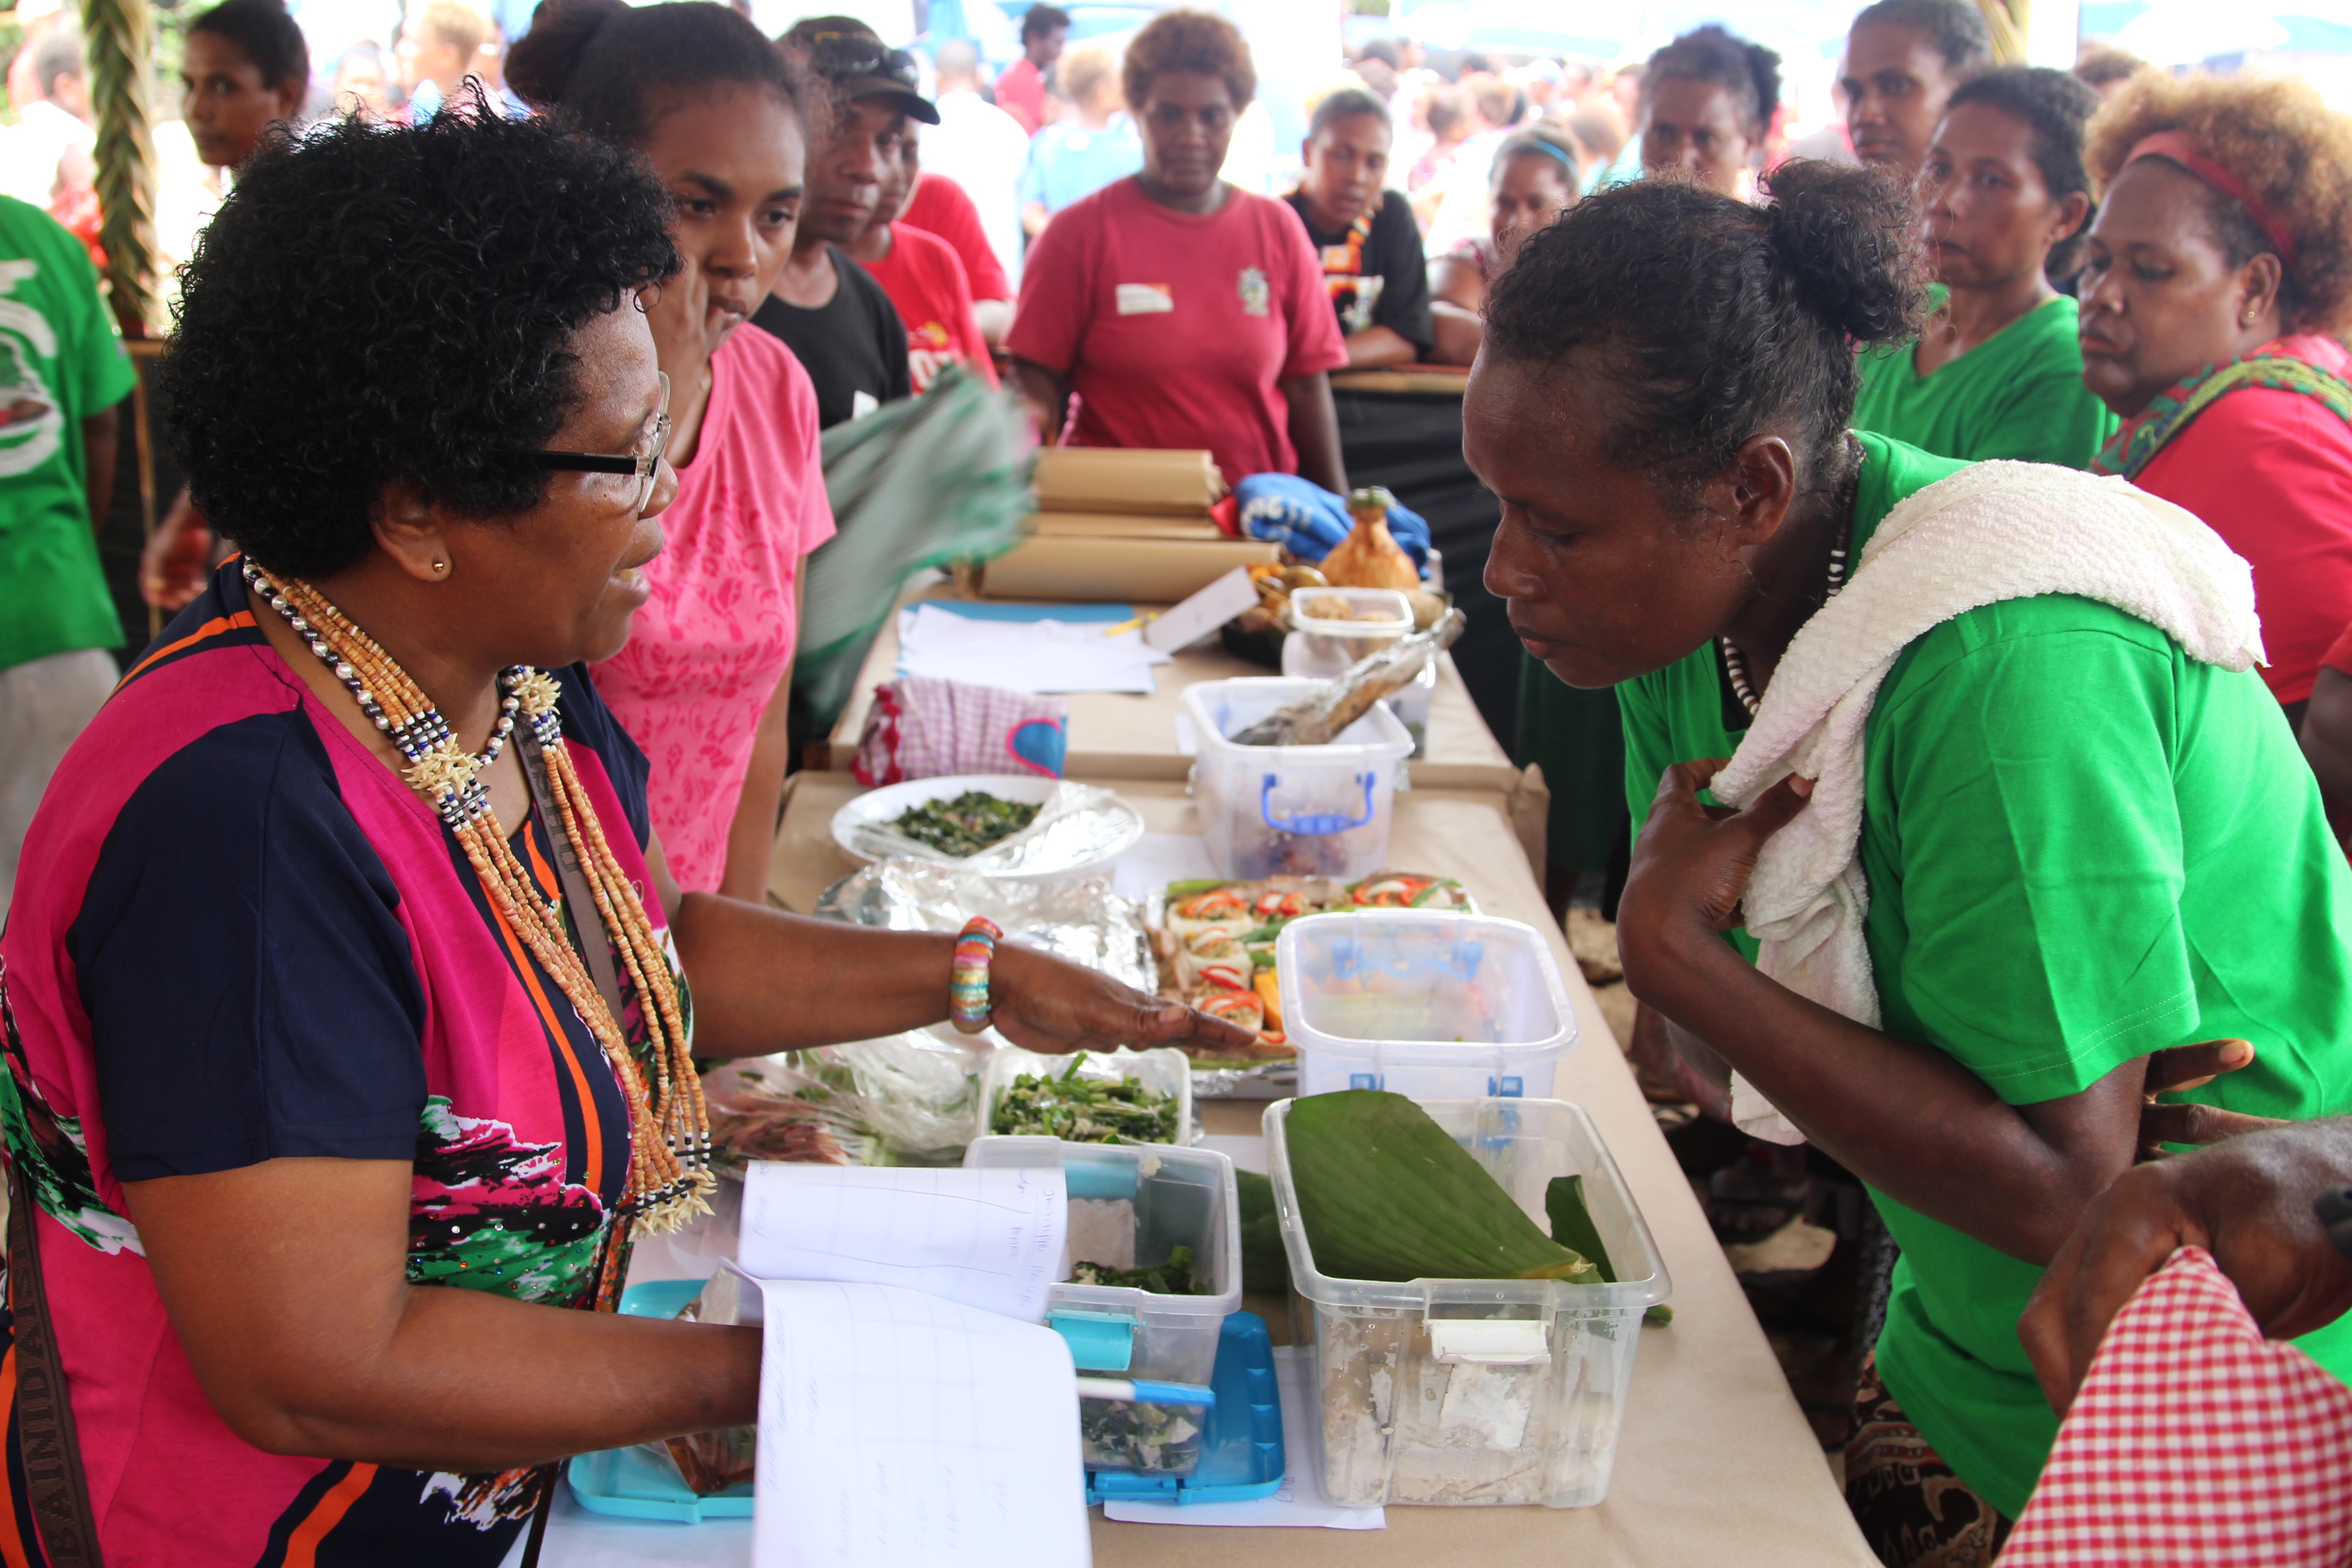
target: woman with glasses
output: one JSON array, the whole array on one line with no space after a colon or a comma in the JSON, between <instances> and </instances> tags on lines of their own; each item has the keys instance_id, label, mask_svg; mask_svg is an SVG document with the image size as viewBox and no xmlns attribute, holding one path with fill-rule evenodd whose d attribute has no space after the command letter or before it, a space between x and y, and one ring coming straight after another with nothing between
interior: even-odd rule
<instances>
[{"instance_id":1,"label":"woman with glasses","mask_svg":"<svg viewBox=\"0 0 2352 1568\"><path fill-rule=\"evenodd\" d=\"M666 461L658 347L641 302L677 277L668 199L631 154L541 121L443 115L417 130L342 123L250 162L190 269L162 396L197 500L244 548L144 656L68 758L36 819L5 936L0 1100L12 1189L5 1432L43 1447L0 1463L0 1558L42 1563L77 1522L111 1561L233 1568L273 1561L496 1565L544 1498L557 1458L753 1420L761 1348L755 1331L614 1316L632 1239L690 1217L711 1185L696 1061L873 1037L946 1020L956 939L814 921L677 886L646 814L646 763L583 673L628 639L679 483ZM1231 1049L1241 1032L1010 943L956 1009L1045 1050L1192 1038ZM26 1477L82 1479L88 1502L20 1494Z\"/></svg>"},{"instance_id":2,"label":"woman with glasses","mask_svg":"<svg viewBox=\"0 0 2352 1568\"><path fill-rule=\"evenodd\" d=\"M665 452L679 489L663 521L668 544L644 573L650 595L625 647L593 668L599 692L652 762L651 816L681 888L761 899L790 753L789 689L803 562L835 530L821 471L817 400L809 374L780 342L743 327L766 296L793 246L803 195L805 138L795 79L779 53L749 22L722 5L671 4L634 8L617 0L559 0L511 49L508 77L527 100L569 125L637 152L669 192L682 268L646 312L670 391L666 424L632 455L560 460L620 474Z\"/></svg>"},{"instance_id":3,"label":"woman with glasses","mask_svg":"<svg viewBox=\"0 0 2352 1568\"><path fill-rule=\"evenodd\" d=\"M1078 445L1210 450L1229 485L1261 472L1296 473L1334 492L1347 489L1328 372L1346 364L1346 350L1317 256L1298 218L1284 203L1245 192L1219 179L1237 117L1253 99L1256 79L1248 48L1232 22L1197 11L1165 11L1139 33L1125 53L1123 89L1144 134L1144 168L1064 208L1038 238L1024 267L1019 305L1008 342L1016 386L1035 414L1045 439Z\"/></svg>"}]
</instances>

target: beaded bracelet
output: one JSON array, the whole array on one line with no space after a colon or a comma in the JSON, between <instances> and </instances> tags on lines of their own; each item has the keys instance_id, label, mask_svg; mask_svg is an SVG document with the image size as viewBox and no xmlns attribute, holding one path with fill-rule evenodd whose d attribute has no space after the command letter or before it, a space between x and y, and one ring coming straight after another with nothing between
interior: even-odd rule
<instances>
[{"instance_id":1,"label":"beaded bracelet","mask_svg":"<svg viewBox=\"0 0 2352 1568\"><path fill-rule=\"evenodd\" d=\"M985 917L975 916L967 921L957 940L952 954L950 984L950 1019L957 1030L968 1035L980 1033L991 1025L990 972L1001 928Z\"/></svg>"}]
</instances>

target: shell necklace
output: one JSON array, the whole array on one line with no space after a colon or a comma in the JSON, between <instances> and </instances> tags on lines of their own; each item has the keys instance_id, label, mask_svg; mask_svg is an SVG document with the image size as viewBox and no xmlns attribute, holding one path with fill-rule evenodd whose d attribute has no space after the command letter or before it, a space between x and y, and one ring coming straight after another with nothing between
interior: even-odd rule
<instances>
[{"instance_id":1,"label":"shell necklace","mask_svg":"<svg viewBox=\"0 0 2352 1568\"><path fill-rule=\"evenodd\" d=\"M562 989L601 1047L630 1108L631 1160L619 1213L639 1235L669 1231L708 1210L707 1195L714 1189L708 1115L669 961L629 878L619 865L564 746L556 705L562 689L551 676L522 665L500 672L500 713L484 752L469 754L415 680L317 589L300 579L276 580L247 558L241 570L253 592L280 615L409 763L401 777L433 809L463 849L496 910ZM635 992L647 1037L644 1049L634 1048L563 926L563 900L547 898L517 858L497 819L482 779L512 734L518 717L530 723L545 762L550 793L589 887L604 931L583 938L609 940Z\"/></svg>"}]
</instances>

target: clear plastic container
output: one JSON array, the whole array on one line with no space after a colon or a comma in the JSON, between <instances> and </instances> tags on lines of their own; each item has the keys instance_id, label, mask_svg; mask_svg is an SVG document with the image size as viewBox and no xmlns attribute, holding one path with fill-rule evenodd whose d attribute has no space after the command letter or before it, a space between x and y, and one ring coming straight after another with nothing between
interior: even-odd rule
<instances>
[{"instance_id":1,"label":"clear plastic container","mask_svg":"<svg viewBox=\"0 0 2352 1568\"><path fill-rule=\"evenodd\" d=\"M1068 1179L1075 1251L1080 1232L1102 1233L1105 1212L1082 1218L1075 1205L1132 1205L1132 1258L1066 1258L1065 1265L1086 1261L1144 1268L1166 1263L1179 1245L1192 1249L1194 1279L1206 1280L1210 1294L1172 1296L1133 1288L1058 1283L1049 1292L1047 1321L1069 1342L1079 1372L1204 1386L1211 1385L1224 1318L1240 1308L1241 1277L1238 1204L1232 1160L1221 1152L1161 1145L1097 1145L1028 1137L982 1137L968 1147L967 1168L1048 1168L1058 1163ZM1200 1407L1137 1405L1115 1412L1087 1409L1088 1469L1169 1476L1190 1475L1200 1462L1203 1425ZM1190 1428L1173 1441L1149 1445L1121 1440L1114 1449L1098 1447L1100 1434L1163 1425L1172 1419Z\"/></svg>"},{"instance_id":2,"label":"clear plastic container","mask_svg":"<svg viewBox=\"0 0 2352 1568\"><path fill-rule=\"evenodd\" d=\"M1134 1079L1145 1089L1174 1096L1178 1103L1174 1142L1190 1143L1194 1137L1191 1058L1177 1047L1163 1047L1139 1052L1125 1046L1109 1052L1091 1050L1065 1055L1046 1055L1006 1044L988 1053L980 1064L978 1120L972 1137L992 1136L997 1102L1003 1089L1023 1074L1058 1076L1075 1068L1079 1076L1091 1079Z\"/></svg>"},{"instance_id":3,"label":"clear plastic container","mask_svg":"<svg viewBox=\"0 0 2352 1568\"><path fill-rule=\"evenodd\" d=\"M1350 643L1377 647L1377 642L1367 643L1360 633L1345 638L1297 631L1284 639L1281 666L1284 676L1308 679L1329 679L1338 676L1355 661L1345 653ZM1426 751L1426 731L1438 679L1437 664L1433 659L1415 680L1382 701L1398 718L1414 741L1413 757L1422 756ZM1387 590L1349 590L1358 593L1381 593L1402 598ZM1337 593L1342 590L1308 590L1312 593Z\"/></svg>"},{"instance_id":4,"label":"clear plastic container","mask_svg":"<svg viewBox=\"0 0 2352 1568\"><path fill-rule=\"evenodd\" d=\"M1333 1279L1318 1272L1300 1220L1284 1131L1293 1101L1276 1101L1264 1114L1267 1165L1292 1277L1294 1340L1312 1348L1314 1403L1307 1424L1326 1499L1342 1506L1408 1505L1591 1507L1606 1498L1644 1311L1671 1295L1671 1282L1643 1217L1588 1116L1578 1106L1556 1100L1482 1100L1424 1107L1541 1224L1547 1184L1557 1175L1581 1174L1586 1203L1619 1279L1611 1285L1531 1280L1377 1282Z\"/></svg>"},{"instance_id":5,"label":"clear plastic container","mask_svg":"<svg viewBox=\"0 0 2352 1568\"><path fill-rule=\"evenodd\" d=\"M1402 593L1391 589L1337 587L1295 589L1288 602L1293 636L1285 640L1286 656L1293 645L1318 668L1297 674L1332 675L1415 629L1411 603ZM1328 613L1342 606L1345 615Z\"/></svg>"},{"instance_id":6,"label":"clear plastic container","mask_svg":"<svg viewBox=\"0 0 2352 1568\"><path fill-rule=\"evenodd\" d=\"M1545 1099L1551 1095L1557 1067L1579 1038L1574 1014L1549 946L1540 932L1520 922L1457 911L1370 909L1304 917L1284 927L1276 942L1276 963L1286 1034L1298 1054L1298 1094L1381 1088L1421 1102L1496 1096Z\"/></svg>"},{"instance_id":7,"label":"clear plastic container","mask_svg":"<svg viewBox=\"0 0 2352 1568\"><path fill-rule=\"evenodd\" d=\"M1194 787L1209 853L1222 875L1252 879L1279 874L1321 875L1353 880L1386 867L1395 792L1413 742L1400 720L1379 703L1330 743L1316 746L1244 746L1225 738L1313 691L1321 682L1291 678L1247 678L1195 683L1182 693L1195 743Z\"/></svg>"}]
</instances>

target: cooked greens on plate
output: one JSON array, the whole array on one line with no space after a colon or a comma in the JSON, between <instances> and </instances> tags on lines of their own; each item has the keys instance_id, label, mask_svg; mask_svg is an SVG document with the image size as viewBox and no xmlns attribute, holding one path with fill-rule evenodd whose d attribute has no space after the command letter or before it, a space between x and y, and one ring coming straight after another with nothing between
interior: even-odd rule
<instances>
[{"instance_id":1,"label":"cooked greens on plate","mask_svg":"<svg viewBox=\"0 0 2352 1568\"><path fill-rule=\"evenodd\" d=\"M1040 804L1012 801L973 789L952 797L930 800L911 807L888 825L903 836L943 854L961 858L977 853L1027 827L1040 811Z\"/></svg>"}]
</instances>

